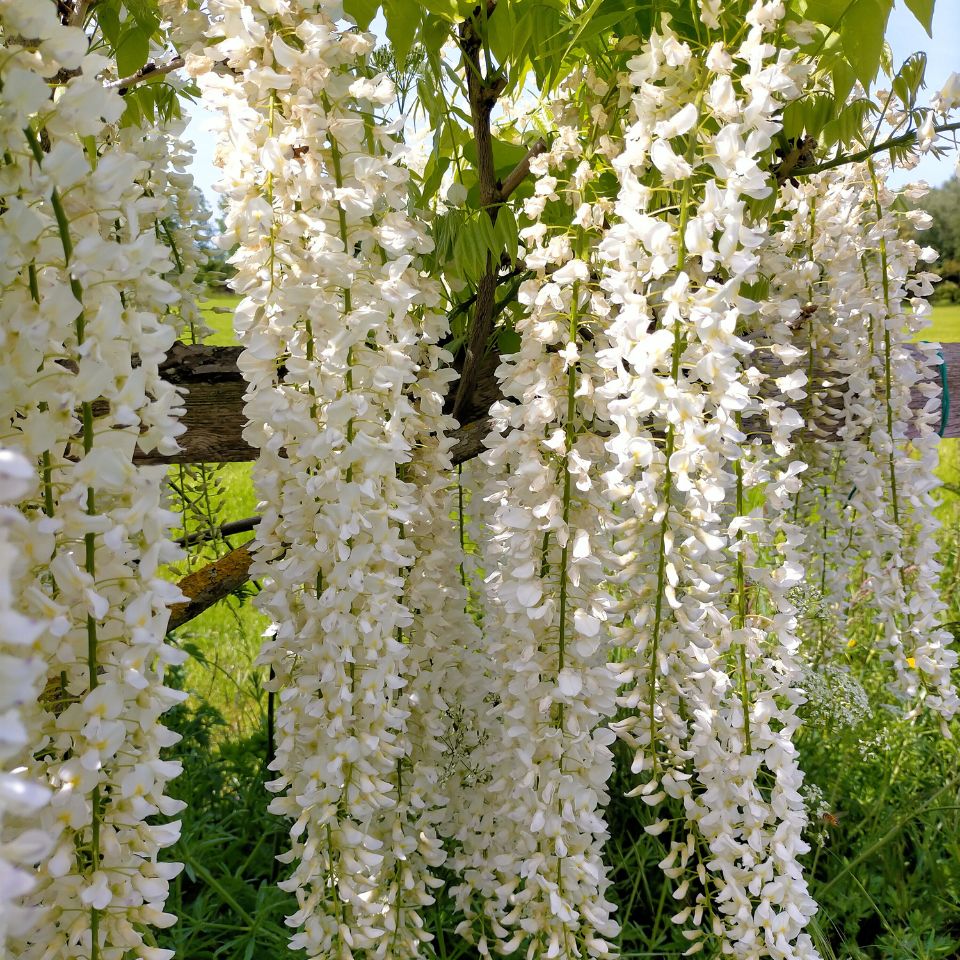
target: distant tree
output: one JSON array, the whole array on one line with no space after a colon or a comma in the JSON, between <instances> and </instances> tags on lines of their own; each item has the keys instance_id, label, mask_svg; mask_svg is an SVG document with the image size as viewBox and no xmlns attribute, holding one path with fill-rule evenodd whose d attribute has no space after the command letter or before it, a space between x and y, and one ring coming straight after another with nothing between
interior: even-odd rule
<instances>
[{"instance_id":1,"label":"distant tree","mask_svg":"<svg viewBox=\"0 0 960 960\"><path fill-rule=\"evenodd\" d=\"M194 228L202 258L198 270L197 279L212 288L226 288L236 270L227 262L233 250L222 248L219 244L219 238L224 233L225 199L219 198L216 215L204 195L198 194L197 222Z\"/></svg>"},{"instance_id":2,"label":"distant tree","mask_svg":"<svg viewBox=\"0 0 960 960\"><path fill-rule=\"evenodd\" d=\"M930 229L923 234L923 241L938 251L939 258L935 267L943 279L938 288L938 294L942 297L947 290L955 290L960 278L960 179L952 178L941 186L933 189L920 205L934 218ZM947 288L946 283L954 285Z\"/></svg>"}]
</instances>

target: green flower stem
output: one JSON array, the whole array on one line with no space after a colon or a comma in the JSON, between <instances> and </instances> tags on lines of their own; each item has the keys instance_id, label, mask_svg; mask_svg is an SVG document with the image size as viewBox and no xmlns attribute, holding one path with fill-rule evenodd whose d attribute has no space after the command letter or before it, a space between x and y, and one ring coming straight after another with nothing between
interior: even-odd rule
<instances>
[{"instance_id":1,"label":"green flower stem","mask_svg":"<svg viewBox=\"0 0 960 960\"><path fill-rule=\"evenodd\" d=\"M164 218L158 221L162 232L166 238L168 246L174 259L176 269L179 274L183 276L184 270L183 263L177 246L172 234L168 219Z\"/></svg>"},{"instance_id":2,"label":"green flower stem","mask_svg":"<svg viewBox=\"0 0 960 960\"><path fill-rule=\"evenodd\" d=\"M750 719L749 671L746 644L744 640L739 643L740 686L746 754L752 754ZM747 607L747 592L744 561L742 549L738 549L736 561L737 617L739 629L743 631L746 625ZM738 518L744 516L744 489L742 461L738 458L735 462L736 486L736 506ZM737 545L742 548L744 539L742 530L737 530ZM738 413L737 418L739 428L741 419Z\"/></svg>"},{"instance_id":3,"label":"green flower stem","mask_svg":"<svg viewBox=\"0 0 960 960\"><path fill-rule=\"evenodd\" d=\"M460 555L459 572L462 586L467 588L467 579L465 569L465 545L466 537L465 526L464 493L462 479L462 463L457 465L457 508Z\"/></svg>"},{"instance_id":4,"label":"green flower stem","mask_svg":"<svg viewBox=\"0 0 960 960\"><path fill-rule=\"evenodd\" d=\"M565 668L569 579L569 522L572 499L572 482L569 459L577 440L576 419L576 391L578 368L578 362L570 362L567 371L566 396L566 410L564 426L565 441L563 463L563 495L562 518L566 536L560 552L559 567L559 590L557 676ZM577 346L580 314L579 301L581 282L577 279L572 283L567 345ZM556 728L562 733L565 719L565 706L562 702L557 704ZM559 893L562 897L564 888L562 871L563 857L558 857L556 881ZM562 774L564 766L564 755L561 749L559 761L559 770ZM558 799L558 812L562 812L562 801ZM565 926L564 941L568 939L569 933ZM544 534L544 548L548 542L548 534Z\"/></svg>"},{"instance_id":5,"label":"green flower stem","mask_svg":"<svg viewBox=\"0 0 960 960\"><path fill-rule=\"evenodd\" d=\"M64 256L64 266L68 274L71 291L82 308L74 321L78 347L84 344L86 319L83 304L83 287L69 269L74 253L68 218L57 187L51 189L51 204L57 224L60 241ZM91 862L94 873L99 869L101 859L100 832L102 815L99 783L93 788L91 796ZM90 692L98 687L98 643L97 622L88 611L86 618L88 682ZM92 404L85 400L81 405L83 451L86 455L92 451L94 440L94 421ZM100 960L99 935L100 910L90 907L91 945L90 960ZM95 583L95 533L89 532L84 535L85 557L85 570ZM24 132L36 162L42 167L44 155L40 142L34 130L28 126ZM88 517L97 515L95 488L88 487L86 493L86 510Z\"/></svg>"},{"instance_id":6,"label":"green flower stem","mask_svg":"<svg viewBox=\"0 0 960 960\"><path fill-rule=\"evenodd\" d=\"M650 658L650 678L647 708L650 734L650 746L655 768L657 760L656 753L653 749L655 741L655 719L657 658L663 627L663 606L666 578L666 554L665 550L672 499L673 484L670 463L675 447L675 425L671 422L667 429L664 457L666 466L664 477L664 511L658 534L657 588ZM682 271L686 258L685 233L688 220L691 195L691 177L683 181L678 230L677 272ZM681 357L684 345L680 317L674 320L671 366L671 378L674 384L678 384ZM691 135L687 152L688 158L692 155L697 135L695 130Z\"/></svg>"},{"instance_id":7,"label":"green flower stem","mask_svg":"<svg viewBox=\"0 0 960 960\"><path fill-rule=\"evenodd\" d=\"M888 459L891 488L891 497L894 522L899 527L899 506L893 446L892 366L892 347L889 326L889 321L892 313L889 280L889 267L887 246L885 236L881 235L879 243L881 266L881 279L885 308L885 319L883 332L884 342L884 378L887 431L891 447ZM871 180L878 226L882 218L882 208L880 203L878 178L872 160L868 160L867 164Z\"/></svg>"},{"instance_id":8,"label":"green flower stem","mask_svg":"<svg viewBox=\"0 0 960 960\"><path fill-rule=\"evenodd\" d=\"M336 184L338 189L343 188L342 161L342 155L338 142L328 131L332 165ZM342 204L338 204L338 217L340 237L344 247L344 252L349 255L349 235L345 211ZM353 391L353 349L352 345L348 349L346 381L346 391ZM343 289L343 303L345 316L352 312L352 290L346 285ZM347 442L352 443L354 436L354 420L352 416L347 422ZM347 468L347 482L352 482L352 465ZM324 107L329 112L329 104L324 97Z\"/></svg>"},{"instance_id":9,"label":"green flower stem","mask_svg":"<svg viewBox=\"0 0 960 960\"><path fill-rule=\"evenodd\" d=\"M568 524L571 504L571 477L568 460L576 441L575 410L575 400L577 369L577 363L570 363L567 373L567 399L566 418L564 427L565 443L563 496L562 518L565 528ZM568 597L568 576L569 536L561 548L560 567L558 670L563 670L565 663L566 618ZM575 281L572 286L572 299L567 343L577 345L578 335L580 281ZM560 708L560 723L562 727L563 712L561 703Z\"/></svg>"},{"instance_id":10,"label":"green flower stem","mask_svg":"<svg viewBox=\"0 0 960 960\"><path fill-rule=\"evenodd\" d=\"M45 450L41 456L41 474L43 493L44 512L46 516L53 517L55 508L53 496L52 473L52 463L49 450ZM31 262L28 266L28 281L31 297L35 304L40 305L40 297L38 275L35 264ZM40 405L41 411L47 411L48 405L43 401Z\"/></svg>"}]
</instances>

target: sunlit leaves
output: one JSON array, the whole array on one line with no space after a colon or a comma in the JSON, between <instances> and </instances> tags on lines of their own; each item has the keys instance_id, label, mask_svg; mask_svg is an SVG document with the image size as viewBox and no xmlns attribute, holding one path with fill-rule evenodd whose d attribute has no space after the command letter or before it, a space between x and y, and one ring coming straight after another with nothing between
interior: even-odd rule
<instances>
[{"instance_id":1,"label":"sunlit leaves","mask_svg":"<svg viewBox=\"0 0 960 960\"><path fill-rule=\"evenodd\" d=\"M827 65L844 64L866 88L870 87L880 67L883 55L883 40L893 0L798 0L793 5L800 17L820 25L821 29L806 51L815 56L827 55ZM849 78L846 68L841 66L840 87L846 86Z\"/></svg>"},{"instance_id":2,"label":"sunlit leaves","mask_svg":"<svg viewBox=\"0 0 960 960\"><path fill-rule=\"evenodd\" d=\"M878 70L883 52L883 43L887 20L892 6L889 0L854 0L843 16L840 25L840 32L844 53L859 80L865 87L869 87Z\"/></svg>"},{"instance_id":3,"label":"sunlit leaves","mask_svg":"<svg viewBox=\"0 0 960 960\"><path fill-rule=\"evenodd\" d=\"M935 0L905 0L906 5L913 13L929 35L932 36L932 24Z\"/></svg>"},{"instance_id":4,"label":"sunlit leaves","mask_svg":"<svg viewBox=\"0 0 960 960\"><path fill-rule=\"evenodd\" d=\"M362 30L367 30L381 5L381 0L344 0L344 9L347 15L353 19Z\"/></svg>"},{"instance_id":5,"label":"sunlit leaves","mask_svg":"<svg viewBox=\"0 0 960 960\"><path fill-rule=\"evenodd\" d=\"M130 76L146 64L149 54L149 38L142 28L135 27L124 32L116 49L116 60L118 73L123 77Z\"/></svg>"}]
</instances>

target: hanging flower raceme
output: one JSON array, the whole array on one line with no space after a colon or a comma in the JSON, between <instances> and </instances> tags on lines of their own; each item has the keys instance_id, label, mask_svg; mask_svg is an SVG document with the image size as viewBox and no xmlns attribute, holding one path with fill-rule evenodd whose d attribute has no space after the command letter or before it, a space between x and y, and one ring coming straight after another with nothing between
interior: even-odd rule
<instances>
[{"instance_id":1,"label":"hanging flower raceme","mask_svg":"<svg viewBox=\"0 0 960 960\"><path fill-rule=\"evenodd\" d=\"M831 492L806 505L805 520L815 522L827 547L818 562L823 591L815 661L828 663L877 649L895 672L888 689L905 704L918 704L920 698L947 719L956 713L957 699L950 675L957 661L947 633L939 624L944 608L935 591L940 568L936 560L936 525L930 493L936 484L934 469L940 415L935 349L911 343L928 321L928 307L921 297L929 285L917 265L922 252L916 241L904 239L903 217L919 217L894 212L895 193L885 187L873 164L862 164L823 176L809 190L819 190L818 208L823 225L813 248L822 277L817 296L827 309L811 313L821 361L833 366L832 379L842 385L838 451L822 485ZM846 626L853 610L872 611L870 631L849 636ZM911 404L911 394L917 391L929 395L929 404Z\"/></svg>"},{"instance_id":2,"label":"hanging flower raceme","mask_svg":"<svg viewBox=\"0 0 960 960\"><path fill-rule=\"evenodd\" d=\"M174 519L161 505L164 468L134 465L136 451L175 452L179 398L157 370L176 333L163 319L176 294L163 277L172 266L153 229L160 202L143 194L144 163L105 136L105 125L120 119L124 100L96 79L104 60L89 54L83 31L62 25L53 6L9 1L0 10L5 43L0 78L5 93L0 128L4 149L0 337L8 372L0 392L0 443L37 465L38 483L18 505L34 531L17 561L16 613L45 625L34 643L51 681L41 701L20 708L29 734L19 758L29 778L52 788L52 800L35 817L50 842L25 905L37 908L34 922L17 932L8 949L24 959L111 958L134 951L148 960L169 956L145 944L144 929L174 922L163 910L168 884L180 866L159 861L160 851L177 840L178 824L165 821L182 806L164 795L165 783L179 772L179 764L162 760L159 751L177 740L160 722L161 713L183 697L163 685L164 670L182 656L164 641L168 604L181 597L175 586L159 578L159 567L178 555L166 534ZM47 81L63 71L69 79L51 91Z\"/></svg>"},{"instance_id":3,"label":"hanging flower raceme","mask_svg":"<svg viewBox=\"0 0 960 960\"><path fill-rule=\"evenodd\" d=\"M780 331L774 351L793 379L806 378L806 396L795 393L786 412L803 417L804 439L794 453L804 462L803 487L793 495L787 510L790 523L803 530L802 560L804 579L792 592L808 663L828 660L843 632L843 610L851 565L845 537L839 535L850 491L839 478L842 456L839 450L845 429L845 404L858 373L856 349L863 323L859 310L862 288L859 225L848 218L842 190L828 177L781 185L777 213L782 225L762 250L764 276L771 277L768 297L760 307L770 331Z\"/></svg>"},{"instance_id":4,"label":"hanging flower raceme","mask_svg":"<svg viewBox=\"0 0 960 960\"><path fill-rule=\"evenodd\" d=\"M493 426L482 459L490 474L483 493L489 510L482 565L486 572L484 622L492 714L485 759L490 778L462 823L457 867L463 877L457 899L483 931L482 953L498 940L497 949L507 954L522 946L528 957L607 956L618 930L605 895L610 884L600 852L608 831L603 816L612 765L612 734L604 723L615 712L615 680L609 669L608 609L612 601L604 587L605 508L593 466L602 456L602 440L594 423L593 384L598 375L594 343L609 307L597 287L592 246L605 211L594 199L597 160L579 137L579 103L555 104L560 123L551 149L530 164L538 179L525 210L535 223L520 233L526 245L525 264L537 274L519 290L525 316L517 324L520 349L504 358L497 374L505 400L492 408ZM567 220L553 229L538 219L549 201L562 205ZM570 77L569 89L577 88L580 78Z\"/></svg>"},{"instance_id":5,"label":"hanging flower raceme","mask_svg":"<svg viewBox=\"0 0 960 960\"><path fill-rule=\"evenodd\" d=\"M391 957L416 956L424 936L422 914L444 855L437 831L446 803L438 776L444 678L450 653L434 658L448 602L463 616L463 596L425 596L424 575L450 562L449 538L425 531L452 524L437 487L448 453L441 399L449 375L438 369L450 359L437 345L446 332L446 316L435 311L440 288L420 275L414 258L430 248L422 228L408 216L403 152L376 114L394 99L387 79L364 75L373 39L344 25L340 4L323 2L276 9L273 4L212 5L210 62L225 61L227 70L204 72L199 79L222 113L223 188L229 199L228 236L237 243L235 289L245 295L235 318L245 349L239 364L249 382L247 439L261 450L254 476L264 509L254 573L265 580L258 604L275 622L261 659L272 668L279 699L273 811L292 817L292 877L281 885L297 894L300 908L288 923L301 929L290 943L312 955L347 957L367 950ZM423 460L414 458L419 447L437 448Z\"/></svg>"},{"instance_id":6,"label":"hanging flower raceme","mask_svg":"<svg viewBox=\"0 0 960 960\"><path fill-rule=\"evenodd\" d=\"M161 243L169 249L172 267L165 278L176 291L177 299L169 308L168 322L174 326L179 338L191 343L199 343L211 332L202 315L200 306L205 290L204 284L198 279L202 258L199 233L202 219L202 197L189 169L193 159L193 147L182 139L184 122L180 120L168 124L160 130L156 128L127 127L118 132L121 147L148 163L143 185L145 193L161 202L156 212L155 231Z\"/></svg>"},{"instance_id":7,"label":"hanging flower raceme","mask_svg":"<svg viewBox=\"0 0 960 960\"><path fill-rule=\"evenodd\" d=\"M620 181L617 218L600 248L607 261L603 284L617 308L600 361L610 374L602 391L616 429L607 447L612 458L606 481L615 509L625 517L616 535L625 620L615 635L627 652L621 672L627 715L615 728L636 753L633 768L642 779L634 792L653 808L665 802L687 822L678 832L666 812L647 829L656 835L671 829L670 852L661 865L679 884L673 896L686 903L674 919L709 924L736 956L815 956L805 925L814 910L797 859L807 848L800 836L805 820L795 748L798 667L795 617L785 592L800 578L796 552L799 531L779 518L797 487L802 464L773 462L747 431L771 432L778 456L787 458L800 417L758 390L765 376L750 365L755 337L782 344L786 332L771 327L751 293L761 276L760 259L769 224L753 209L774 187L764 165L784 102L799 95L804 71L771 42L784 8L756 2L747 17L746 38L731 50L716 42L700 57L668 31L654 36L631 66L632 122L614 166ZM803 400L805 377L785 377L778 392ZM758 616L761 596L773 604L774 618ZM691 953L703 948L700 930L693 929ZM761 492L766 505L750 509Z\"/></svg>"}]
</instances>

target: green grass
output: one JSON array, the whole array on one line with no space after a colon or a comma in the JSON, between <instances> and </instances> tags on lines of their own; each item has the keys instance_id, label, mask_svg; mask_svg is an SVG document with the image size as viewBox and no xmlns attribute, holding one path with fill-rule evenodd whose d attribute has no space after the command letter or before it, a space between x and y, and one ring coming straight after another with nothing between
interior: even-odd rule
<instances>
[{"instance_id":1,"label":"green grass","mask_svg":"<svg viewBox=\"0 0 960 960\"><path fill-rule=\"evenodd\" d=\"M241 298L232 294L212 293L207 296L203 304L203 313L207 323L215 332L204 341L212 345L235 345L237 340L233 330L233 311Z\"/></svg>"},{"instance_id":2,"label":"green grass","mask_svg":"<svg viewBox=\"0 0 960 960\"><path fill-rule=\"evenodd\" d=\"M942 342L960 342L960 304L946 304L934 306L931 329L924 333L923 339L930 340L938 340Z\"/></svg>"}]
</instances>

